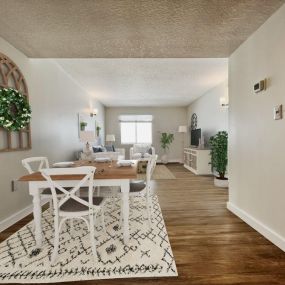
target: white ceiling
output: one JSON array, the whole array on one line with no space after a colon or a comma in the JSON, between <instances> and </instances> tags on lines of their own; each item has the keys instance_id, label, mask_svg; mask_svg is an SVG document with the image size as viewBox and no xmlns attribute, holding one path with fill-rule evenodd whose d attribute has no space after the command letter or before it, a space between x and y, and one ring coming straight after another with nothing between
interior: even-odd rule
<instances>
[{"instance_id":1,"label":"white ceiling","mask_svg":"<svg viewBox=\"0 0 285 285\"><path fill-rule=\"evenodd\" d=\"M97 99L107 106L186 106L209 90L227 79L228 69L228 60L224 58L199 59L189 58L187 59L56 59L59 65L93 97Z\"/></svg>"}]
</instances>

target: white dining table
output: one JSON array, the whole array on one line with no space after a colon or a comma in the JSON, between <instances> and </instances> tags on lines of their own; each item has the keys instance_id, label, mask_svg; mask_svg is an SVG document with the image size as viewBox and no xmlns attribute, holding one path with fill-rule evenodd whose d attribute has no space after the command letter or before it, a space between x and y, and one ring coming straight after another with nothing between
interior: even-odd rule
<instances>
[{"instance_id":1,"label":"white dining table","mask_svg":"<svg viewBox=\"0 0 285 285\"><path fill-rule=\"evenodd\" d=\"M130 181L137 178L137 163L135 160L132 165L128 167L119 167L114 160L111 165L106 164L84 161L75 162L75 166L95 166L97 170L94 177L94 187L109 186L120 186L122 194L123 216L123 239L125 244L128 244L130 236L129 231L129 199ZM23 181L28 182L29 193L33 198L33 212L35 227L35 234L36 246L40 248L42 245L42 214L41 199L40 195L43 189L49 187L48 183L42 176L40 172L35 172L35 173L23 176L19 178L19 181ZM74 187L78 182L79 178L75 177L65 176L53 177L53 180L58 181L64 187Z\"/></svg>"}]
</instances>

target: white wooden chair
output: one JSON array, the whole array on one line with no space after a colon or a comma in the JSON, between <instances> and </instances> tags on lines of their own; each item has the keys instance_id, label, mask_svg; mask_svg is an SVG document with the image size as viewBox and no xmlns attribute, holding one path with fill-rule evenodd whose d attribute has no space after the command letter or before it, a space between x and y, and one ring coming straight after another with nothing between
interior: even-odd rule
<instances>
[{"instance_id":1,"label":"white wooden chair","mask_svg":"<svg viewBox=\"0 0 285 285\"><path fill-rule=\"evenodd\" d=\"M54 228L55 232L54 237L54 249L51 258L52 265L56 260L58 254L59 244L59 236L61 228L64 222L69 219L82 219L87 225L88 229L90 232L90 238L91 246L94 257L94 261L97 262L97 253L95 240L94 236L95 230L94 226L97 214L101 211L103 228L105 233L104 212L103 208L105 201L105 199L101 197L93 197L93 193L94 189L93 184L94 175L96 168L85 166L86 167L64 168L42 169L41 172L44 178L48 181L52 194L54 209ZM52 178L53 175L85 175L72 189L68 191L61 186L62 181L54 181ZM80 187L84 186L88 183L88 197L78 197L75 192L79 191ZM59 201L56 189L60 190L63 194Z\"/></svg>"},{"instance_id":2,"label":"white wooden chair","mask_svg":"<svg viewBox=\"0 0 285 285\"><path fill-rule=\"evenodd\" d=\"M159 155L154 155L149 158L146 171L146 180L133 180L130 184L130 190L129 195L131 199L135 197L143 197L145 198L147 211L148 219L148 220L151 227L151 222L153 209L152 200L152 195L153 195L151 187L151 180L156 164L158 156ZM120 223L122 223L122 211L121 209L120 219ZM122 210L122 206L121 204L121 208Z\"/></svg>"},{"instance_id":3,"label":"white wooden chair","mask_svg":"<svg viewBox=\"0 0 285 285\"><path fill-rule=\"evenodd\" d=\"M49 168L49 163L47 157L31 157L29 158L23 159L22 162L23 167L27 170L29 174L39 171L44 168ZM51 192L49 188L44 188L41 194L41 198L46 198L50 200L50 211L52 215L52 196ZM33 168L36 166L36 169ZM31 165L34 164L33 166Z\"/></svg>"},{"instance_id":4,"label":"white wooden chair","mask_svg":"<svg viewBox=\"0 0 285 285\"><path fill-rule=\"evenodd\" d=\"M31 157L29 158L23 159L22 162L23 167L27 170L29 174L31 174L45 168L49 168L49 163L47 157ZM44 198L49 199L50 203L50 212L52 215L53 211L52 198L52 194L50 188L44 188L41 193L41 198ZM62 195L62 192L58 190L55 191L57 191L57 195ZM71 188L65 188L67 190Z\"/></svg>"}]
</instances>

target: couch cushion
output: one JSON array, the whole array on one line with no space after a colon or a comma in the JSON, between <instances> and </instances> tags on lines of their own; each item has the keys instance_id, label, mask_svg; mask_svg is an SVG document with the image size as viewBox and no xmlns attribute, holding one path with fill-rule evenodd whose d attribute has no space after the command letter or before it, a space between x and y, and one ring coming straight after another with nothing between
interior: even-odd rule
<instances>
[{"instance_id":1,"label":"couch cushion","mask_svg":"<svg viewBox=\"0 0 285 285\"><path fill-rule=\"evenodd\" d=\"M147 153L144 153L143 156L144 158L148 158L151 157L151 154Z\"/></svg>"},{"instance_id":2,"label":"couch cushion","mask_svg":"<svg viewBox=\"0 0 285 285\"><path fill-rule=\"evenodd\" d=\"M95 153L99 152L103 152L103 150L102 146L94 146L92 147L93 149L94 154Z\"/></svg>"},{"instance_id":3,"label":"couch cushion","mask_svg":"<svg viewBox=\"0 0 285 285\"><path fill-rule=\"evenodd\" d=\"M148 151L150 147L150 145L148 144L134 144L133 148L133 152L136 153L144 153L148 152Z\"/></svg>"},{"instance_id":4,"label":"couch cushion","mask_svg":"<svg viewBox=\"0 0 285 285\"><path fill-rule=\"evenodd\" d=\"M132 157L134 159L140 159L142 157L142 153L134 153Z\"/></svg>"},{"instance_id":5,"label":"couch cushion","mask_svg":"<svg viewBox=\"0 0 285 285\"><path fill-rule=\"evenodd\" d=\"M107 152L115 152L115 149L113 145L109 146L111 145L106 145L105 147Z\"/></svg>"}]
</instances>

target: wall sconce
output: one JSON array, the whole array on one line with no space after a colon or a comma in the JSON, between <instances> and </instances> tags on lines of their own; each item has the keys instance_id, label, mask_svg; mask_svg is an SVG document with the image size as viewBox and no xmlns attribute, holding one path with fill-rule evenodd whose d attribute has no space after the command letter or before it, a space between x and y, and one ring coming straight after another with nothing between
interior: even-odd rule
<instances>
[{"instance_id":1,"label":"wall sconce","mask_svg":"<svg viewBox=\"0 0 285 285\"><path fill-rule=\"evenodd\" d=\"M223 107L228 107L229 105L228 98L226 97L220 97L220 106Z\"/></svg>"},{"instance_id":2,"label":"wall sconce","mask_svg":"<svg viewBox=\"0 0 285 285\"><path fill-rule=\"evenodd\" d=\"M90 113L90 117L96 116L98 112L98 109L93 109Z\"/></svg>"}]
</instances>

